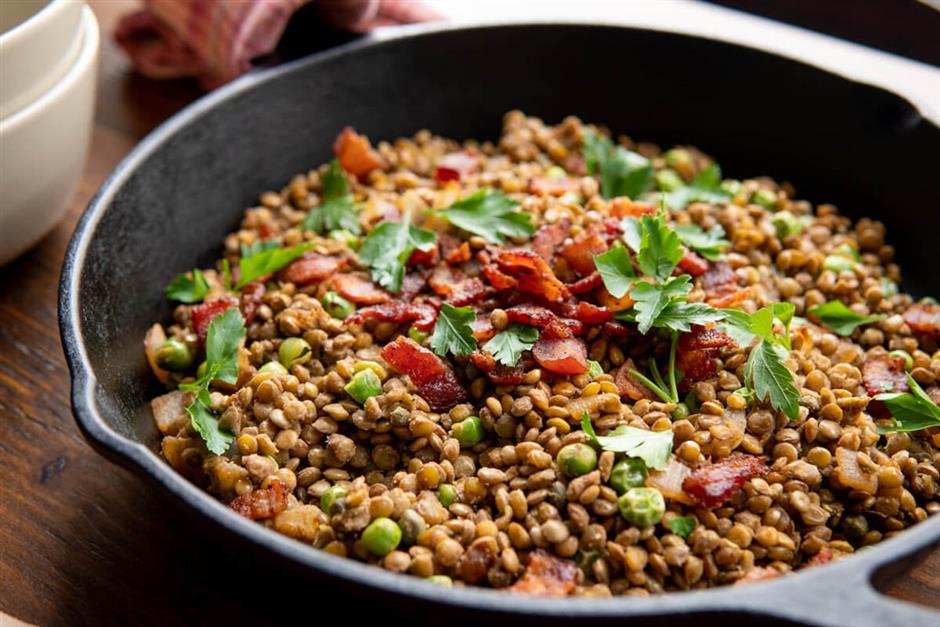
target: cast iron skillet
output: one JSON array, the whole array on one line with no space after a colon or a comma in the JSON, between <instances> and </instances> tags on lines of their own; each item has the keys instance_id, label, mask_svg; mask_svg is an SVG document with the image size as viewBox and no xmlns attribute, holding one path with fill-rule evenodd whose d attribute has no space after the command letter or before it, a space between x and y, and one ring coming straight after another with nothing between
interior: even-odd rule
<instances>
[{"instance_id":1,"label":"cast iron skillet","mask_svg":"<svg viewBox=\"0 0 940 627\"><path fill-rule=\"evenodd\" d=\"M60 286L60 329L73 380L72 407L81 430L100 453L146 478L204 522L307 576L328 576L383 603L432 616L444 606L455 606L448 616L466 619L495 614L545 623L643 618L650 624L665 624L684 614L704 623L760 615L766 624L805 622L832 625L937 625L940 613L880 596L871 583L905 568L924 550L940 541L940 517L933 518L852 558L761 584L643 598L585 599L533 599L480 589L443 589L309 548L239 517L175 473L156 453L158 440L147 401L157 392L142 354L141 339L152 321L170 318L171 308L161 290L173 275L192 267L205 267L218 258L222 240L263 190L282 186L294 174L327 161L337 130L351 124L375 140L409 135L422 128L455 138L497 138L503 112L516 107L554 122L572 113L637 137L665 144L680 142L698 145L716 157L728 175L742 177L764 174L795 182L802 198L837 203L847 214L883 219L907 274L904 287L917 293L940 291L940 278L928 270L933 253L918 243L918 233L938 233L940 214L924 207L940 196L930 153L940 147L940 131L901 97L765 52L695 37L610 26L529 24L476 27L422 26L381 41L364 40L244 78L190 106L151 134L120 164L89 205L69 246Z\"/></svg>"}]
</instances>

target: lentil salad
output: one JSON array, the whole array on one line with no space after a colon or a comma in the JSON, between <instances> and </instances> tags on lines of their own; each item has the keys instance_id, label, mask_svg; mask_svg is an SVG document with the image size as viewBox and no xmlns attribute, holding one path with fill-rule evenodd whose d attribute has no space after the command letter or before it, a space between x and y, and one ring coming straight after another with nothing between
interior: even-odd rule
<instances>
[{"instance_id":1,"label":"lentil salad","mask_svg":"<svg viewBox=\"0 0 940 627\"><path fill-rule=\"evenodd\" d=\"M510 111L499 144L449 141L426 132L375 147L349 128L338 136L333 163L294 178L281 192L266 192L225 242L224 258L212 269L185 272L168 286L167 295L179 301L173 326L152 326L144 343L154 374L172 390L152 400L164 457L172 466L247 517L317 548L446 585L480 585L546 595L646 594L760 580L846 556L938 512L940 357L940 306L898 292L899 270L881 224L864 218L853 225L833 207L793 200L793 189L765 178L731 181L698 149L610 141L603 130L570 117L555 127Z\"/></svg>"}]
</instances>

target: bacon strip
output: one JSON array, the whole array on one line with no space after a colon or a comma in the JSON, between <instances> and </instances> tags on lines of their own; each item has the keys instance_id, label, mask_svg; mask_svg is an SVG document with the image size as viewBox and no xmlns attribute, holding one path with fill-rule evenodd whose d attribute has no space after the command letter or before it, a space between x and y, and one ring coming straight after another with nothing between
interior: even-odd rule
<instances>
[{"instance_id":1,"label":"bacon strip","mask_svg":"<svg viewBox=\"0 0 940 627\"><path fill-rule=\"evenodd\" d=\"M471 260L472 256L469 244L468 242L463 242L456 248L448 253L444 257L445 261L450 265L454 266L458 266Z\"/></svg>"},{"instance_id":2,"label":"bacon strip","mask_svg":"<svg viewBox=\"0 0 940 627\"><path fill-rule=\"evenodd\" d=\"M303 286L326 279L348 264L348 259L320 255L309 251L279 272L277 276L280 281L293 283L299 286Z\"/></svg>"},{"instance_id":3,"label":"bacon strip","mask_svg":"<svg viewBox=\"0 0 940 627\"><path fill-rule=\"evenodd\" d=\"M487 341L496 335L496 331L492 324L489 313L484 315L478 313L476 318L469 323L469 325L472 330L474 338L480 343Z\"/></svg>"},{"instance_id":4,"label":"bacon strip","mask_svg":"<svg viewBox=\"0 0 940 627\"><path fill-rule=\"evenodd\" d=\"M453 181L458 181L478 171L480 166L476 150L471 148L462 151L449 153L442 156L438 162L434 173L435 179L440 182Z\"/></svg>"},{"instance_id":5,"label":"bacon strip","mask_svg":"<svg viewBox=\"0 0 940 627\"><path fill-rule=\"evenodd\" d=\"M547 370L559 374L572 375L587 372L588 368L587 351L584 343L580 340L570 336L571 330L559 321L554 321L543 330L531 351L534 359L541 366Z\"/></svg>"},{"instance_id":6,"label":"bacon strip","mask_svg":"<svg viewBox=\"0 0 940 627\"><path fill-rule=\"evenodd\" d=\"M236 300L230 296L226 296L221 298L207 301L192 307L190 311L191 321L194 329L203 343L206 339L209 325L215 317L231 307L236 306Z\"/></svg>"},{"instance_id":7,"label":"bacon strip","mask_svg":"<svg viewBox=\"0 0 940 627\"><path fill-rule=\"evenodd\" d=\"M699 285L706 294L707 302L714 305L711 301L716 301L729 296L738 291L739 287L737 276L731 266L725 262L721 262L710 263L708 268L699 278Z\"/></svg>"},{"instance_id":8,"label":"bacon strip","mask_svg":"<svg viewBox=\"0 0 940 627\"><path fill-rule=\"evenodd\" d=\"M902 316L905 321L913 332L926 334L935 337L940 337L940 305L924 303L919 303L913 305L906 310Z\"/></svg>"},{"instance_id":9,"label":"bacon strip","mask_svg":"<svg viewBox=\"0 0 940 627\"><path fill-rule=\"evenodd\" d=\"M887 392L898 392L905 393L909 391L909 387L906 376L905 360L901 357L895 358L887 356L867 358L861 367L863 384L870 397Z\"/></svg>"},{"instance_id":10,"label":"bacon strip","mask_svg":"<svg viewBox=\"0 0 940 627\"><path fill-rule=\"evenodd\" d=\"M579 180L566 177L562 178L534 177L529 180L528 189L529 194L560 196L570 192L577 192L580 188Z\"/></svg>"},{"instance_id":11,"label":"bacon strip","mask_svg":"<svg viewBox=\"0 0 940 627\"><path fill-rule=\"evenodd\" d=\"M703 276L709 267L709 262L691 250L686 250L678 263L679 270L694 277Z\"/></svg>"},{"instance_id":12,"label":"bacon strip","mask_svg":"<svg viewBox=\"0 0 940 627\"><path fill-rule=\"evenodd\" d=\"M417 303L395 300L373 306L362 308L349 315L345 320L345 324L361 324L368 320L376 320L400 323L412 321L415 327L426 332L432 329L438 316L438 309L428 303Z\"/></svg>"},{"instance_id":13,"label":"bacon strip","mask_svg":"<svg viewBox=\"0 0 940 627\"><path fill-rule=\"evenodd\" d=\"M339 294L345 298L357 304L372 305L382 303L389 300L389 295L383 290L370 281L354 274L337 274L332 281L334 287Z\"/></svg>"},{"instance_id":14,"label":"bacon strip","mask_svg":"<svg viewBox=\"0 0 940 627\"><path fill-rule=\"evenodd\" d=\"M429 285L436 294L444 298L447 303L456 306L464 306L480 300L486 295L486 289L482 281L476 277L467 277L462 270L452 268L446 264L438 264L429 278Z\"/></svg>"},{"instance_id":15,"label":"bacon strip","mask_svg":"<svg viewBox=\"0 0 940 627\"><path fill-rule=\"evenodd\" d=\"M564 218L557 223L540 227L535 233L532 239L531 245L531 249L544 259L547 263L551 263L557 249L565 240L568 236L571 225L570 219Z\"/></svg>"},{"instance_id":16,"label":"bacon strip","mask_svg":"<svg viewBox=\"0 0 940 627\"><path fill-rule=\"evenodd\" d=\"M253 321L258 308L262 304L262 299L266 291L264 283L260 281L255 281L245 286L240 290L239 297L239 306L246 324L251 324Z\"/></svg>"},{"instance_id":17,"label":"bacon strip","mask_svg":"<svg viewBox=\"0 0 940 627\"><path fill-rule=\"evenodd\" d=\"M520 579L507 589L512 592L547 597L561 597L573 594L580 578L580 571L573 561L558 559L540 548L530 553L526 569Z\"/></svg>"},{"instance_id":18,"label":"bacon strip","mask_svg":"<svg viewBox=\"0 0 940 627\"><path fill-rule=\"evenodd\" d=\"M547 308L534 305L517 305L506 309L507 317L510 322L518 323L543 329L554 323L562 323L570 332L568 338L572 334L581 334L584 330L583 325L580 321L560 317Z\"/></svg>"},{"instance_id":19,"label":"bacon strip","mask_svg":"<svg viewBox=\"0 0 940 627\"><path fill-rule=\"evenodd\" d=\"M539 296L550 302L560 302L566 300L570 295L567 288L555 275L544 259L531 250L522 249L500 250L495 260L501 271L517 279L519 290Z\"/></svg>"},{"instance_id":20,"label":"bacon strip","mask_svg":"<svg viewBox=\"0 0 940 627\"><path fill-rule=\"evenodd\" d=\"M359 134L351 127L345 127L338 136L333 145L334 154L338 159L342 168L362 180L373 170L380 166L380 160L378 154L373 150L369 141L365 136Z\"/></svg>"},{"instance_id":21,"label":"bacon strip","mask_svg":"<svg viewBox=\"0 0 940 627\"><path fill-rule=\"evenodd\" d=\"M683 483L683 490L698 505L711 509L715 508L729 500L751 477L762 476L767 472L765 459L759 457L737 453L720 461L703 466L694 471Z\"/></svg>"},{"instance_id":22,"label":"bacon strip","mask_svg":"<svg viewBox=\"0 0 940 627\"><path fill-rule=\"evenodd\" d=\"M650 203L638 201L633 201L628 197L622 196L611 199L609 209L609 214L617 218L634 217L638 218L644 215L652 215L656 213L657 209L656 205Z\"/></svg>"},{"instance_id":23,"label":"bacon strip","mask_svg":"<svg viewBox=\"0 0 940 627\"><path fill-rule=\"evenodd\" d=\"M589 275L585 276L585 277L567 285L566 286L571 293L577 295L590 292L602 286L603 282L602 278L598 272L593 272Z\"/></svg>"},{"instance_id":24,"label":"bacon strip","mask_svg":"<svg viewBox=\"0 0 940 627\"><path fill-rule=\"evenodd\" d=\"M428 279L430 275L430 270L425 269L412 272L404 276L401 289L397 296L398 300L410 301L422 291L427 284Z\"/></svg>"},{"instance_id":25,"label":"bacon strip","mask_svg":"<svg viewBox=\"0 0 940 627\"><path fill-rule=\"evenodd\" d=\"M574 319L587 325L598 324L602 324L614 320L614 314L606 309L598 306L586 301L579 301L575 304L568 304L561 310L565 317Z\"/></svg>"},{"instance_id":26,"label":"bacon strip","mask_svg":"<svg viewBox=\"0 0 940 627\"><path fill-rule=\"evenodd\" d=\"M421 396L426 400L433 411L439 412L446 411L467 400L467 392L459 382L454 373L437 355L408 338L399 336L383 348L381 354L384 360L399 373L409 376Z\"/></svg>"},{"instance_id":27,"label":"bacon strip","mask_svg":"<svg viewBox=\"0 0 940 627\"><path fill-rule=\"evenodd\" d=\"M676 368L684 374L687 380L694 381L701 381L714 375L717 370L717 363L715 359L722 348L737 346L734 340L726 334L714 329L693 324L691 331L680 336L677 347Z\"/></svg>"},{"instance_id":28,"label":"bacon strip","mask_svg":"<svg viewBox=\"0 0 940 627\"><path fill-rule=\"evenodd\" d=\"M288 502L288 490L286 484L279 480L272 480L269 488L257 488L232 500L229 504L230 508L240 515L251 520L259 520L273 518L286 509Z\"/></svg>"},{"instance_id":29,"label":"bacon strip","mask_svg":"<svg viewBox=\"0 0 940 627\"><path fill-rule=\"evenodd\" d=\"M616 373L614 382L620 392L621 396L625 396L634 401L643 400L641 399L656 400L652 391L629 372L637 369L633 361L634 360L627 358Z\"/></svg>"},{"instance_id":30,"label":"bacon strip","mask_svg":"<svg viewBox=\"0 0 940 627\"><path fill-rule=\"evenodd\" d=\"M469 360L480 370L485 373L491 382L496 385L518 385L522 383L524 372L520 366L512 367L508 367L497 362L491 353L484 350L479 350L472 352L469 356Z\"/></svg>"},{"instance_id":31,"label":"bacon strip","mask_svg":"<svg viewBox=\"0 0 940 627\"><path fill-rule=\"evenodd\" d=\"M585 276L595 271L596 267L592 256L608 251L609 245L600 234L597 229L593 227L562 248L558 254L567 262L569 267L579 276Z\"/></svg>"},{"instance_id":32,"label":"bacon strip","mask_svg":"<svg viewBox=\"0 0 940 627\"><path fill-rule=\"evenodd\" d=\"M499 291L503 291L513 289L518 285L518 281L514 278L502 272L493 264L483 266L483 274L492 287Z\"/></svg>"}]
</instances>

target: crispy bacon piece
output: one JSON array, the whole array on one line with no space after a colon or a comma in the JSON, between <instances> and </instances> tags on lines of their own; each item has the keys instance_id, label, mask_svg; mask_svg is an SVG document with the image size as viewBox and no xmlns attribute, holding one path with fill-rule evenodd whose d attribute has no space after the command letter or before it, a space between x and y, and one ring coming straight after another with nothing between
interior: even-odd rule
<instances>
[{"instance_id":1,"label":"crispy bacon piece","mask_svg":"<svg viewBox=\"0 0 940 627\"><path fill-rule=\"evenodd\" d=\"M610 215L617 218L634 217L640 218L643 215L652 215L656 213L657 209L656 205L650 203L631 200L629 197L623 196L611 199L609 210Z\"/></svg>"},{"instance_id":2,"label":"crispy bacon piece","mask_svg":"<svg viewBox=\"0 0 940 627\"><path fill-rule=\"evenodd\" d=\"M705 465L695 470L683 483L683 490L697 505L712 509L717 507L729 500L750 478L757 476L763 476L767 470L764 458L744 454L736 453L720 461Z\"/></svg>"},{"instance_id":3,"label":"crispy bacon piece","mask_svg":"<svg viewBox=\"0 0 940 627\"><path fill-rule=\"evenodd\" d=\"M550 372L569 375L580 374L588 370L587 349L582 341L570 336L570 330L560 321L554 321L543 330L531 351L536 362Z\"/></svg>"},{"instance_id":4,"label":"crispy bacon piece","mask_svg":"<svg viewBox=\"0 0 940 627\"><path fill-rule=\"evenodd\" d=\"M548 263L551 263L556 251L568 236L571 225L569 218L563 218L558 223L542 226L536 231L531 242L531 249L534 251Z\"/></svg>"},{"instance_id":5,"label":"crispy bacon piece","mask_svg":"<svg viewBox=\"0 0 940 627\"><path fill-rule=\"evenodd\" d=\"M469 354L469 360L480 370L486 374L490 381L496 385L518 385L522 383L524 371L520 366L508 367L498 363L492 355L484 350L477 350Z\"/></svg>"},{"instance_id":6,"label":"crispy bacon piece","mask_svg":"<svg viewBox=\"0 0 940 627\"><path fill-rule=\"evenodd\" d=\"M900 392L905 393L909 391L909 387L906 377L905 361L902 357L894 358L887 356L867 358L861 367L863 384L870 397L887 392Z\"/></svg>"},{"instance_id":7,"label":"crispy bacon piece","mask_svg":"<svg viewBox=\"0 0 940 627\"><path fill-rule=\"evenodd\" d=\"M677 347L677 353L676 368L683 373L689 381L700 381L714 375L717 369L717 364L715 359L722 348L737 346L730 336L715 329L693 324L691 332L684 333L680 336Z\"/></svg>"},{"instance_id":8,"label":"crispy bacon piece","mask_svg":"<svg viewBox=\"0 0 940 627\"><path fill-rule=\"evenodd\" d=\"M491 544L484 539L473 543L461 557L457 569L461 579L468 583L474 584L480 582L487 574L490 569L497 561L497 555L495 543Z\"/></svg>"},{"instance_id":9,"label":"crispy bacon piece","mask_svg":"<svg viewBox=\"0 0 940 627\"><path fill-rule=\"evenodd\" d=\"M720 261L713 263L709 263L708 269L700 276L699 281L700 287L705 291L708 302L712 305L712 301L724 298L738 291L739 287L737 276L731 266L725 262Z\"/></svg>"},{"instance_id":10,"label":"crispy bacon piece","mask_svg":"<svg viewBox=\"0 0 940 627\"><path fill-rule=\"evenodd\" d=\"M428 403L432 411L440 412L445 411L467 400L467 393L456 377L454 373L437 355L408 338L399 336L383 348L381 354L384 360L399 373L408 375L420 394Z\"/></svg>"},{"instance_id":11,"label":"crispy bacon piece","mask_svg":"<svg viewBox=\"0 0 940 627\"><path fill-rule=\"evenodd\" d=\"M751 287L746 287L735 291L723 297L713 298L708 299L708 304L718 309L725 308L736 308L745 300L751 296Z\"/></svg>"},{"instance_id":12,"label":"crispy bacon piece","mask_svg":"<svg viewBox=\"0 0 940 627\"><path fill-rule=\"evenodd\" d=\"M822 565L830 562L834 559L834 555L832 549L828 547L824 547L814 555L811 559L806 562L806 567L810 567Z\"/></svg>"},{"instance_id":13,"label":"crispy bacon piece","mask_svg":"<svg viewBox=\"0 0 940 627\"><path fill-rule=\"evenodd\" d=\"M469 323L473 333L474 338L480 343L487 341L496 335L496 331L492 324L489 314L484 315L478 314L476 318Z\"/></svg>"},{"instance_id":14,"label":"crispy bacon piece","mask_svg":"<svg viewBox=\"0 0 940 627\"><path fill-rule=\"evenodd\" d=\"M462 247L463 242L455 236L445 232L439 232L437 235L437 244L440 250L440 254L445 260L458 249Z\"/></svg>"},{"instance_id":15,"label":"crispy bacon piece","mask_svg":"<svg viewBox=\"0 0 940 627\"><path fill-rule=\"evenodd\" d=\"M445 260L449 265L458 266L471 260L472 256L469 243L463 242L460 246L451 251L445 256Z\"/></svg>"},{"instance_id":16,"label":"crispy bacon piece","mask_svg":"<svg viewBox=\"0 0 940 627\"><path fill-rule=\"evenodd\" d=\"M572 294L581 294L590 292L602 286L603 282L602 278L599 273L595 271L588 275L572 283L565 285Z\"/></svg>"},{"instance_id":17,"label":"crispy bacon piece","mask_svg":"<svg viewBox=\"0 0 940 627\"><path fill-rule=\"evenodd\" d=\"M534 177L529 180L528 189L529 194L544 195L561 196L567 193L579 191L580 185L578 180L566 177L562 178Z\"/></svg>"},{"instance_id":18,"label":"crispy bacon piece","mask_svg":"<svg viewBox=\"0 0 940 627\"><path fill-rule=\"evenodd\" d=\"M412 272L403 277L402 287L397 296L398 300L410 301L424 289L430 275L430 270L425 269Z\"/></svg>"},{"instance_id":19,"label":"crispy bacon piece","mask_svg":"<svg viewBox=\"0 0 940 627\"><path fill-rule=\"evenodd\" d=\"M571 269L579 276L585 276L597 270L592 256L608 251L609 244L597 229L593 227L567 245L561 248L558 254L566 261Z\"/></svg>"},{"instance_id":20,"label":"crispy bacon piece","mask_svg":"<svg viewBox=\"0 0 940 627\"><path fill-rule=\"evenodd\" d=\"M237 304L234 298L226 296L221 298L207 301L192 307L190 311L192 324L201 341L205 342L209 325L214 318L229 308Z\"/></svg>"},{"instance_id":21,"label":"crispy bacon piece","mask_svg":"<svg viewBox=\"0 0 940 627\"><path fill-rule=\"evenodd\" d=\"M348 259L320 255L312 252L307 252L278 273L278 280L293 283L299 286L304 286L308 284L325 280L333 275L348 264Z\"/></svg>"},{"instance_id":22,"label":"crispy bacon piece","mask_svg":"<svg viewBox=\"0 0 940 627\"><path fill-rule=\"evenodd\" d=\"M354 274L337 274L332 281L334 287L339 294L345 298L355 303L365 305L372 305L382 303L389 300L389 295L383 290L370 281Z\"/></svg>"},{"instance_id":23,"label":"crispy bacon piece","mask_svg":"<svg viewBox=\"0 0 940 627\"><path fill-rule=\"evenodd\" d=\"M547 597L561 597L571 595L576 589L580 576L580 571L573 561L559 559L541 548L530 553L528 563L523 574L508 590L512 592Z\"/></svg>"},{"instance_id":24,"label":"crispy bacon piece","mask_svg":"<svg viewBox=\"0 0 940 627\"><path fill-rule=\"evenodd\" d=\"M583 156L580 152L571 152L565 159L563 163L563 168L569 173L579 176L587 176L587 169L585 160Z\"/></svg>"},{"instance_id":25,"label":"crispy bacon piece","mask_svg":"<svg viewBox=\"0 0 940 627\"><path fill-rule=\"evenodd\" d=\"M709 262L692 251L686 250L678 263L678 267L685 273L695 277L702 276L709 269Z\"/></svg>"},{"instance_id":26,"label":"crispy bacon piece","mask_svg":"<svg viewBox=\"0 0 940 627\"><path fill-rule=\"evenodd\" d=\"M286 484L279 480L271 480L270 488L257 488L232 500L229 504L230 508L240 515L251 520L257 520L273 518L286 509L288 502L288 490Z\"/></svg>"},{"instance_id":27,"label":"crispy bacon piece","mask_svg":"<svg viewBox=\"0 0 940 627\"><path fill-rule=\"evenodd\" d=\"M239 295L239 306L246 324L251 324L253 321L258 308L262 304L262 299L266 291L264 283L259 280L248 284L241 289Z\"/></svg>"},{"instance_id":28,"label":"crispy bacon piece","mask_svg":"<svg viewBox=\"0 0 940 627\"><path fill-rule=\"evenodd\" d=\"M614 314L606 309L585 301L578 301L576 305L572 304L567 305L562 311L565 317L574 319L587 325L596 324L603 324L613 320Z\"/></svg>"},{"instance_id":29,"label":"crispy bacon piece","mask_svg":"<svg viewBox=\"0 0 940 627\"><path fill-rule=\"evenodd\" d=\"M906 310L902 316L905 321L913 332L926 334L935 337L940 337L940 305L921 303L913 305Z\"/></svg>"},{"instance_id":30,"label":"crispy bacon piece","mask_svg":"<svg viewBox=\"0 0 940 627\"><path fill-rule=\"evenodd\" d=\"M409 257L406 263L407 267L420 266L430 267L437 263L440 256L439 247L436 245L425 251L416 248Z\"/></svg>"},{"instance_id":31,"label":"crispy bacon piece","mask_svg":"<svg viewBox=\"0 0 940 627\"><path fill-rule=\"evenodd\" d=\"M482 281L476 277L467 277L462 270L452 268L448 265L443 264L436 266L430 277L429 284L432 290L438 295L445 299L447 303L457 307L467 305L481 300L486 295L486 289Z\"/></svg>"},{"instance_id":32,"label":"crispy bacon piece","mask_svg":"<svg viewBox=\"0 0 940 627\"><path fill-rule=\"evenodd\" d=\"M478 171L480 166L476 150L471 147L465 150L457 152L447 153L440 158L434 172L435 178L438 182L454 181L458 181Z\"/></svg>"},{"instance_id":33,"label":"crispy bacon piece","mask_svg":"<svg viewBox=\"0 0 940 627\"><path fill-rule=\"evenodd\" d=\"M347 172L354 175L361 180L373 170L380 166L380 160L378 154L373 150L369 141L365 136L359 134L351 127L345 127L334 142L333 148L334 154L338 159L342 168Z\"/></svg>"},{"instance_id":34,"label":"crispy bacon piece","mask_svg":"<svg viewBox=\"0 0 940 627\"><path fill-rule=\"evenodd\" d=\"M359 309L345 319L346 324L361 324L368 320L375 320L401 323L411 321L416 328L427 332L432 329L437 319L438 311L435 307L428 303L416 303L400 300L394 300L384 303Z\"/></svg>"},{"instance_id":35,"label":"crispy bacon piece","mask_svg":"<svg viewBox=\"0 0 940 627\"><path fill-rule=\"evenodd\" d=\"M496 260L499 270L517 279L519 290L537 295L551 302L560 302L566 300L570 295L567 288L555 275L544 259L531 250L521 249L499 250Z\"/></svg>"},{"instance_id":36,"label":"crispy bacon piece","mask_svg":"<svg viewBox=\"0 0 940 627\"><path fill-rule=\"evenodd\" d=\"M517 305L506 309L507 316L509 321L543 329L554 323L560 323L568 329L568 338L573 334L579 334L583 332L583 325L580 321L566 318L562 318L546 308L534 305Z\"/></svg>"},{"instance_id":37,"label":"crispy bacon piece","mask_svg":"<svg viewBox=\"0 0 940 627\"><path fill-rule=\"evenodd\" d=\"M604 324L603 331L605 336L612 340L619 341L626 339L630 334L629 329L619 322L609 322Z\"/></svg>"},{"instance_id":38,"label":"crispy bacon piece","mask_svg":"<svg viewBox=\"0 0 940 627\"><path fill-rule=\"evenodd\" d=\"M634 401L645 399L654 400L655 397L651 390L641 382L630 374L630 370L637 370L633 360L628 358L624 362L618 370L615 376L615 384L620 392L621 396L625 396Z\"/></svg>"},{"instance_id":39,"label":"crispy bacon piece","mask_svg":"<svg viewBox=\"0 0 940 627\"><path fill-rule=\"evenodd\" d=\"M492 287L499 291L509 290L515 288L518 283L516 279L502 272L493 264L483 266L483 274Z\"/></svg>"}]
</instances>

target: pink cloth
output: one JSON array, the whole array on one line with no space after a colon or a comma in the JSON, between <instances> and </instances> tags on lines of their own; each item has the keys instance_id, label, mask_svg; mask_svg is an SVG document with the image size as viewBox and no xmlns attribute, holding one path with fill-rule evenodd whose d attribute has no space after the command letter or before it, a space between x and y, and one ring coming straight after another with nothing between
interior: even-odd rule
<instances>
[{"instance_id":1,"label":"pink cloth","mask_svg":"<svg viewBox=\"0 0 940 627\"><path fill-rule=\"evenodd\" d=\"M365 32L379 26L438 19L438 15L424 6L420 0L144 0L145 8L122 18L115 32L115 38L141 73L152 78L196 77L207 90L229 81L251 68L253 60L274 50L290 18L299 7L311 1L316 2L324 20L333 26L355 32Z\"/></svg>"}]
</instances>

